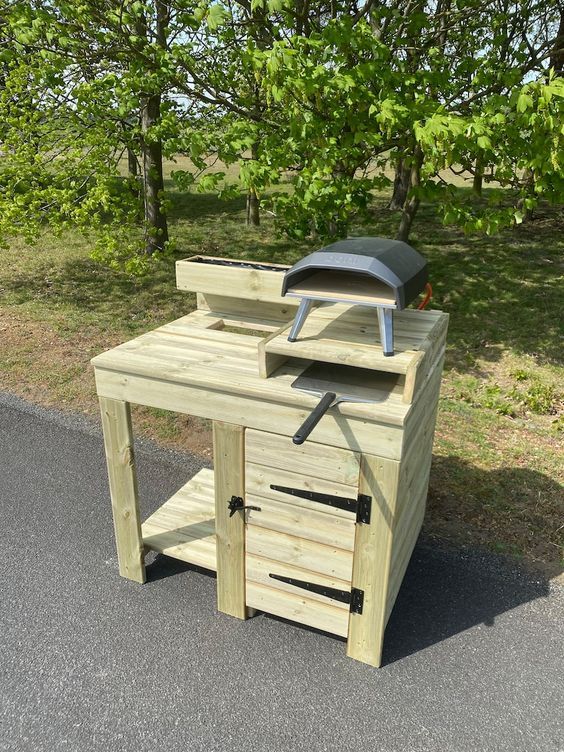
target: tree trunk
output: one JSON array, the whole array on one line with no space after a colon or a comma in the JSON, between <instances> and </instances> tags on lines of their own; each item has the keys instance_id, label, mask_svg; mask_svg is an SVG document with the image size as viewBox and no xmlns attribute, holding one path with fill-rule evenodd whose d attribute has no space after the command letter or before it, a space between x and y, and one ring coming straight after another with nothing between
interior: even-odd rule
<instances>
[{"instance_id":1,"label":"tree trunk","mask_svg":"<svg viewBox=\"0 0 564 752\"><path fill-rule=\"evenodd\" d=\"M551 53L549 65L554 69L555 75L560 76L564 73L564 8L561 8L559 26L555 41Z\"/></svg>"},{"instance_id":2,"label":"tree trunk","mask_svg":"<svg viewBox=\"0 0 564 752\"><path fill-rule=\"evenodd\" d=\"M250 188L247 193L246 214L246 222L247 226L253 226L257 227L260 226L260 201L254 188Z\"/></svg>"},{"instance_id":3,"label":"tree trunk","mask_svg":"<svg viewBox=\"0 0 564 752\"><path fill-rule=\"evenodd\" d=\"M475 164L473 180L473 192L478 196L482 196L483 176L483 166L482 162L480 158L478 158Z\"/></svg>"},{"instance_id":4,"label":"tree trunk","mask_svg":"<svg viewBox=\"0 0 564 752\"><path fill-rule=\"evenodd\" d=\"M161 98L159 94L153 94L146 98L142 107L141 117L142 133L141 144L143 163L144 214L145 220L145 254L150 255L164 249L165 244L168 240L168 230L166 216L163 210L162 203L164 186L162 156L162 145L160 140L155 140L148 136L149 129L157 122L160 116L160 110Z\"/></svg>"},{"instance_id":5,"label":"tree trunk","mask_svg":"<svg viewBox=\"0 0 564 752\"><path fill-rule=\"evenodd\" d=\"M406 164L404 159L401 158L396 167L392 199L389 204L389 208L392 210L402 210L405 204L409 190L411 175L411 168Z\"/></svg>"},{"instance_id":6,"label":"tree trunk","mask_svg":"<svg viewBox=\"0 0 564 752\"><path fill-rule=\"evenodd\" d=\"M139 164L136 155L128 146L127 150L128 162L128 174L130 178L137 178L139 171Z\"/></svg>"},{"instance_id":7,"label":"tree trunk","mask_svg":"<svg viewBox=\"0 0 564 752\"><path fill-rule=\"evenodd\" d=\"M420 184L420 173L423 160L423 154L420 148L416 147L413 163L410 172L410 183L411 195L404 205L397 236L397 240L407 242L415 216L420 204L420 200L416 193L417 189Z\"/></svg>"}]
</instances>

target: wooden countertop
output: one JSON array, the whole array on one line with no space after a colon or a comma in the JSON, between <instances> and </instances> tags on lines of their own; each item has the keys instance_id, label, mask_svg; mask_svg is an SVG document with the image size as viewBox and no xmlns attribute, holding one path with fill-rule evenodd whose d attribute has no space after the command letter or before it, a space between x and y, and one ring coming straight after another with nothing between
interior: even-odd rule
<instances>
[{"instance_id":1,"label":"wooden countertop","mask_svg":"<svg viewBox=\"0 0 564 752\"><path fill-rule=\"evenodd\" d=\"M116 372L121 375L140 376L179 385L184 385L227 395L248 397L267 403L275 403L305 409L312 409L319 399L294 389L290 385L312 360L292 360L284 364L269 378L259 377L257 348L263 337L211 328L219 319L200 311L190 314L96 356L91 361L96 370ZM402 426L412 406L403 402L401 383L390 392L386 374L382 374L386 387L374 390L375 399L382 399L374 404L342 403L331 409L342 415L397 426ZM190 406L186 405L186 412L190 414ZM375 380L381 376L375 371Z\"/></svg>"}]
</instances>

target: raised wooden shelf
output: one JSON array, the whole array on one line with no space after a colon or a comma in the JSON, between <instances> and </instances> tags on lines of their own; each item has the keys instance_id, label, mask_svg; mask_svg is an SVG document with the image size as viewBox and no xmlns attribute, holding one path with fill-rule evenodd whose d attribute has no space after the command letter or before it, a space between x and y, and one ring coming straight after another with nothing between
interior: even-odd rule
<instances>
[{"instance_id":1,"label":"raised wooden shelf","mask_svg":"<svg viewBox=\"0 0 564 752\"><path fill-rule=\"evenodd\" d=\"M203 469L198 473L142 524L142 536L144 546L150 549L174 558L212 570L216 572L216 545L215 526L214 481L213 470Z\"/></svg>"},{"instance_id":2,"label":"raised wooden shelf","mask_svg":"<svg viewBox=\"0 0 564 752\"><path fill-rule=\"evenodd\" d=\"M259 345L259 372L263 378L268 378L284 364L297 359L303 359L355 367L371 371L397 374L405 377L407 385L403 395L403 402L410 403L414 395L413 386L422 357L427 351L434 350L435 343L443 341L449 316L437 311L420 311L409 309L394 312L394 356L384 356L380 341L377 317L374 310L363 306L326 303L310 311L296 342L287 341L291 323L266 337Z\"/></svg>"}]
</instances>

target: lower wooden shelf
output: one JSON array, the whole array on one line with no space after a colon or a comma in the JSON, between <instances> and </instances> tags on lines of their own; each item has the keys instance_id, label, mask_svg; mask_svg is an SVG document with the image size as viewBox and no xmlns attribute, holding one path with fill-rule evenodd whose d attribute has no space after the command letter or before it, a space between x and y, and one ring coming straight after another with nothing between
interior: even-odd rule
<instances>
[{"instance_id":1,"label":"lower wooden shelf","mask_svg":"<svg viewBox=\"0 0 564 752\"><path fill-rule=\"evenodd\" d=\"M214 488L213 470L203 469L198 473L142 524L142 536L144 545L148 548L166 555L213 571L217 570L216 555Z\"/></svg>"}]
</instances>

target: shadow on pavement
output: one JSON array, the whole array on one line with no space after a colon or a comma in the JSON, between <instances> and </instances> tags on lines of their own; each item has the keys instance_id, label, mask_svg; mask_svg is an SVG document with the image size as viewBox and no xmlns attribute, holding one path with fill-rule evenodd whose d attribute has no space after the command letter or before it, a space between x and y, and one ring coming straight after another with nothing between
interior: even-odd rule
<instances>
[{"instance_id":1,"label":"shadow on pavement","mask_svg":"<svg viewBox=\"0 0 564 752\"><path fill-rule=\"evenodd\" d=\"M426 545L417 545L411 560L387 627L384 645L383 665L389 664L422 650L479 624L495 629L496 617L525 603L547 596L549 592L549 580L536 580L508 569L508 565L499 558L499 568L506 571L495 571L497 557L486 554L483 562L476 553L467 557L459 551L434 550Z\"/></svg>"}]
</instances>

